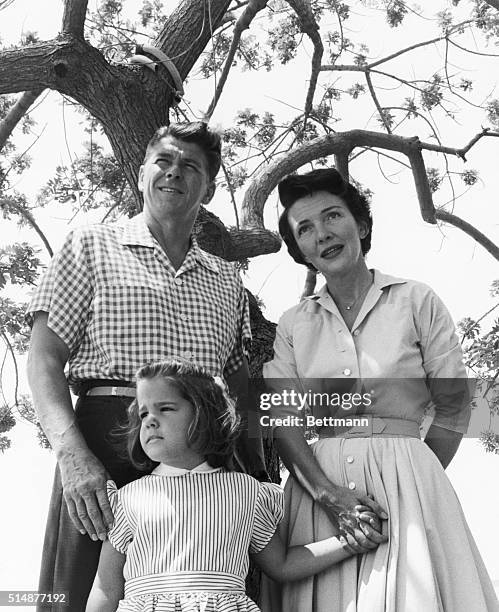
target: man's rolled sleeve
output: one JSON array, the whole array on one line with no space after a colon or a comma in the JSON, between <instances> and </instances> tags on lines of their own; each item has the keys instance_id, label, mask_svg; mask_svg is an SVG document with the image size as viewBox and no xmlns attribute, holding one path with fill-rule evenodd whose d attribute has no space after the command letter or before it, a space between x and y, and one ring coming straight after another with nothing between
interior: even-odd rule
<instances>
[{"instance_id":1,"label":"man's rolled sleeve","mask_svg":"<svg viewBox=\"0 0 499 612\"><path fill-rule=\"evenodd\" d=\"M236 289L238 292L238 314L237 318L238 324L234 345L231 353L226 363L224 370L224 376L227 377L238 371L243 366L244 357L248 358L252 338L250 316L249 307L249 303L246 291L238 274L236 272Z\"/></svg>"},{"instance_id":2,"label":"man's rolled sleeve","mask_svg":"<svg viewBox=\"0 0 499 612\"><path fill-rule=\"evenodd\" d=\"M60 252L56 254L50 263L28 307L28 320L32 321L34 313L41 311L48 313L48 326L67 346L71 355L77 349L85 332L87 320L89 316L93 292L88 260L85 254L85 238L80 232L70 232Z\"/></svg>"}]
</instances>

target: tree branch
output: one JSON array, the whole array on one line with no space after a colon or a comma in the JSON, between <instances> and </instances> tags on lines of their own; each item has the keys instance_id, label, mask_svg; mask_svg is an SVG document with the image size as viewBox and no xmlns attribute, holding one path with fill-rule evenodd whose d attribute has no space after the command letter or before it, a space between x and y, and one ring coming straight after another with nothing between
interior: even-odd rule
<instances>
[{"instance_id":1,"label":"tree branch","mask_svg":"<svg viewBox=\"0 0 499 612\"><path fill-rule=\"evenodd\" d=\"M335 166L337 170L341 175L344 179L348 181L349 177L349 159L348 155L341 152L339 152L334 155L335 162Z\"/></svg>"},{"instance_id":2,"label":"tree branch","mask_svg":"<svg viewBox=\"0 0 499 612\"><path fill-rule=\"evenodd\" d=\"M71 34L77 37L83 38L84 30L84 26L87 10L88 0L65 0L62 28L63 33Z\"/></svg>"},{"instance_id":3,"label":"tree branch","mask_svg":"<svg viewBox=\"0 0 499 612\"><path fill-rule=\"evenodd\" d=\"M319 31L319 27L314 17L309 0L286 0L298 16L300 20L302 31L308 35L314 47L313 58L312 56L310 81L304 108L305 122L312 109L314 95L321 66L321 62L324 50L322 40Z\"/></svg>"},{"instance_id":4,"label":"tree branch","mask_svg":"<svg viewBox=\"0 0 499 612\"><path fill-rule=\"evenodd\" d=\"M411 165L422 215L425 221L435 224L435 214L423 159L421 154L422 150L428 150L455 155L463 159L463 155L483 136L498 136L499 134L485 129L461 149L452 148L420 141L417 137L403 137L393 134L387 134L363 130L354 130L321 136L282 155L255 175L245 194L242 206L243 217L242 222L243 227L263 227L263 208L268 197L281 179L305 164L320 158L332 155L341 156L348 156L355 147L377 148L400 152L407 156Z\"/></svg>"},{"instance_id":5,"label":"tree branch","mask_svg":"<svg viewBox=\"0 0 499 612\"><path fill-rule=\"evenodd\" d=\"M492 7L499 11L499 0L483 0Z\"/></svg>"},{"instance_id":6,"label":"tree branch","mask_svg":"<svg viewBox=\"0 0 499 612\"><path fill-rule=\"evenodd\" d=\"M462 158L461 159L466 162L466 155L471 148L484 136L499 137L499 132L494 132L490 131L490 128L483 128L482 131L474 136L467 145L461 148L453 148L440 145L435 145L431 143L422 143L423 149L449 154Z\"/></svg>"},{"instance_id":7,"label":"tree branch","mask_svg":"<svg viewBox=\"0 0 499 612\"><path fill-rule=\"evenodd\" d=\"M220 24L232 0L182 0L179 5L166 21L163 29L156 39L154 45L163 51L175 64L182 79L186 77L208 43L214 32Z\"/></svg>"},{"instance_id":8,"label":"tree branch","mask_svg":"<svg viewBox=\"0 0 499 612\"><path fill-rule=\"evenodd\" d=\"M50 257L54 256L53 255L53 251L49 242L45 235L39 226L36 222L33 216L30 211L19 205L13 200L9 198L8 203L8 207L13 209L22 217L23 217L39 236L43 243ZM0 197L0 209L2 206L2 200Z\"/></svg>"},{"instance_id":9,"label":"tree branch","mask_svg":"<svg viewBox=\"0 0 499 612\"><path fill-rule=\"evenodd\" d=\"M205 115L208 120L212 116L221 95L234 60L243 32L248 29L252 21L258 12L264 9L267 5L268 0L250 0L244 11L235 24L231 46L227 55L221 75L213 98Z\"/></svg>"},{"instance_id":10,"label":"tree branch","mask_svg":"<svg viewBox=\"0 0 499 612\"><path fill-rule=\"evenodd\" d=\"M332 155L348 156L355 147L360 146L377 147L402 152L407 155L414 148L419 149L420 144L418 138L405 138L400 136L362 130L352 130L347 132L330 134L318 137L305 144L290 151L262 169L253 179L245 194L242 206L243 218L242 223L243 227L263 227L263 207L269 195L283 177L299 168L303 165L321 157Z\"/></svg>"},{"instance_id":11,"label":"tree branch","mask_svg":"<svg viewBox=\"0 0 499 612\"><path fill-rule=\"evenodd\" d=\"M0 152L3 147L17 125L29 108L39 96L42 93L43 89L36 89L38 90L24 92L10 110L5 118L0 123Z\"/></svg>"},{"instance_id":12,"label":"tree branch","mask_svg":"<svg viewBox=\"0 0 499 612\"><path fill-rule=\"evenodd\" d=\"M442 209L437 209L435 212L435 218L449 224L453 225L466 233L487 250L495 259L499 261L499 247L495 245L492 241L472 225L457 216Z\"/></svg>"},{"instance_id":13,"label":"tree branch","mask_svg":"<svg viewBox=\"0 0 499 612\"><path fill-rule=\"evenodd\" d=\"M375 61L367 65L367 69L369 70L383 63L385 63L400 56L417 48L425 46L447 39L451 34L467 25L468 25L474 22L471 20L466 20L450 28L444 35L425 41L424 41L411 45L385 57Z\"/></svg>"},{"instance_id":14,"label":"tree branch","mask_svg":"<svg viewBox=\"0 0 499 612\"><path fill-rule=\"evenodd\" d=\"M381 106L379 102L374 88L372 82L369 72L366 72L365 75L366 81L372 98L380 116L380 120L381 120L388 134L392 133L389 123Z\"/></svg>"}]
</instances>

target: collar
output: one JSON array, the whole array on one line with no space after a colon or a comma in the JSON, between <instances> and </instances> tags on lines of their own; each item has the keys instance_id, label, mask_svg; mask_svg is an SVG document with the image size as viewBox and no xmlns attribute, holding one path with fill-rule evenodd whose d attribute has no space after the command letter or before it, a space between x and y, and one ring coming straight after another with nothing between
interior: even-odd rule
<instances>
[{"instance_id":1,"label":"collar","mask_svg":"<svg viewBox=\"0 0 499 612\"><path fill-rule=\"evenodd\" d=\"M158 244L152 235L145 221L143 213L140 213L135 216L124 223L121 239L121 244L128 245L141 246L154 249ZM181 267L184 271L189 268L194 266L196 262L202 265L212 272L219 273L220 270L215 258L200 248L194 235L191 235L191 245L188 251Z\"/></svg>"},{"instance_id":2,"label":"collar","mask_svg":"<svg viewBox=\"0 0 499 612\"><path fill-rule=\"evenodd\" d=\"M222 471L223 468L214 468L205 461L191 470L170 466L161 462L152 472L152 475L163 476L171 476L169 477L182 476L187 474L196 473L213 473Z\"/></svg>"},{"instance_id":3,"label":"collar","mask_svg":"<svg viewBox=\"0 0 499 612\"><path fill-rule=\"evenodd\" d=\"M143 213L140 213L124 222L121 240L121 244L126 245L134 245L143 246L151 248L155 247L155 241L146 224Z\"/></svg>"},{"instance_id":4,"label":"collar","mask_svg":"<svg viewBox=\"0 0 499 612\"><path fill-rule=\"evenodd\" d=\"M381 290L392 285L399 284L403 284L407 282L407 280L396 277L382 273L377 269L373 269L372 272L374 273L373 284L376 289ZM316 301L322 298L330 297L327 288L327 284L325 284L319 291L303 299L313 300Z\"/></svg>"},{"instance_id":5,"label":"collar","mask_svg":"<svg viewBox=\"0 0 499 612\"><path fill-rule=\"evenodd\" d=\"M202 265L212 272L219 273L220 271L218 264L213 256L206 252L201 249L198 244L196 237L193 235L191 235L191 246L187 254L186 259L190 256Z\"/></svg>"}]
</instances>

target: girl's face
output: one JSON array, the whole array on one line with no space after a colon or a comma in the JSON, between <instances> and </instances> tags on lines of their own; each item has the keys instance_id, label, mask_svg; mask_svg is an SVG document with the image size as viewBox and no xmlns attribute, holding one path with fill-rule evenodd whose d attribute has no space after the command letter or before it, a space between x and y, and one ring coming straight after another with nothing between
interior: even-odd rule
<instances>
[{"instance_id":1,"label":"girl's face","mask_svg":"<svg viewBox=\"0 0 499 612\"><path fill-rule=\"evenodd\" d=\"M192 404L181 396L179 392L171 382L161 377L139 380L137 384L137 393L138 413L141 420L140 440L143 450L151 460L179 468L192 469L204 461L204 457L188 445L188 433L189 427L194 417L194 410Z\"/></svg>"}]
</instances>

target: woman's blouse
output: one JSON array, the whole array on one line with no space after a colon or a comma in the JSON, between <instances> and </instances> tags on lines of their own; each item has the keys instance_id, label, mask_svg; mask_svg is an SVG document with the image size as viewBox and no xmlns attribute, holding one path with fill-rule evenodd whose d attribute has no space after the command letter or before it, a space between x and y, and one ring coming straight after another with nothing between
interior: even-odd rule
<instances>
[{"instance_id":1,"label":"woman's blouse","mask_svg":"<svg viewBox=\"0 0 499 612\"><path fill-rule=\"evenodd\" d=\"M362 411L380 416L406 419L420 422L426 409L433 403L435 410L434 425L461 433L466 431L470 415L468 387L462 379L466 378L461 349L450 314L438 296L424 283L392 277L374 270L374 281L351 329L347 327L334 301L325 286L316 294L308 297L282 315L277 328L273 360L264 365L264 375L274 389L286 386L284 379L289 380L289 386L296 387L297 382L304 393L308 386L334 387L330 379L350 379L355 382L355 389L368 392L370 405Z\"/></svg>"}]
</instances>

